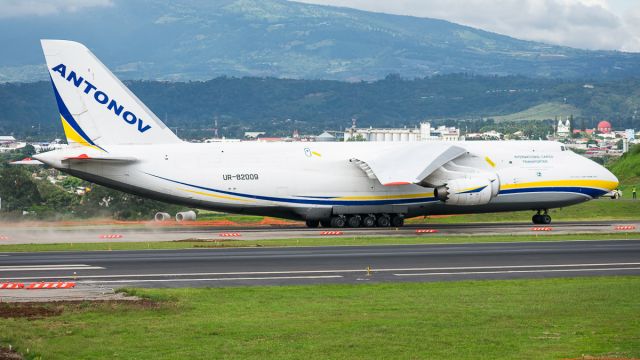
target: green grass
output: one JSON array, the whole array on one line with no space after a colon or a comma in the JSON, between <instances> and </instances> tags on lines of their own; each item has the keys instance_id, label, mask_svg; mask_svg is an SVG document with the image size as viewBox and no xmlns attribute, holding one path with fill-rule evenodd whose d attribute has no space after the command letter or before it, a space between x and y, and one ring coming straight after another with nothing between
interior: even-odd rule
<instances>
[{"instance_id":1,"label":"green grass","mask_svg":"<svg viewBox=\"0 0 640 360\"><path fill-rule=\"evenodd\" d=\"M517 113L499 116L492 116L497 122L504 121L542 120L553 119L557 117L562 117L563 121L568 116L572 115L576 116L580 114L580 110L571 105L561 103L550 102L537 105Z\"/></svg>"},{"instance_id":2,"label":"green grass","mask_svg":"<svg viewBox=\"0 0 640 360\"><path fill-rule=\"evenodd\" d=\"M62 243L56 244L28 244L0 245L0 252L32 252L55 251L85 251L150 250L205 248L265 247L316 246L378 245L399 245L447 243L447 244L501 242L550 241L575 240L614 240L637 239L640 234L627 232L609 233L553 235L545 232L531 235L501 235L497 236L457 235L446 236L427 234L419 236L397 237L334 237L283 239L251 240L227 240L193 241L145 242Z\"/></svg>"},{"instance_id":3,"label":"green grass","mask_svg":"<svg viewBox=\"0 0 640 360\"><path fill-rule=\"evenodd\" d=\"M590 221L623 220L640 220L640 200L636 201L630 201L631 195L630 188L625 187L623 190L623 199L617 200L613 200L606 198L594 200L580 204L563 208L551 209L550 212L554 222L559 221ZM457 223L480 222L530 222L534 211L519 211L513 212L478 214L460 215L444 217L418 218L409 220L409 223Z\"/></svg>"},{"instance_id":4,"label":"green grass","mask_svg":"<svg viewBox=\"0 0 640 360\"><path fill-rule=\"evenodd\" d=\"M609 166L610 170L618 177L621 182L627 185L636 185L639 192L640 190L640 145L635 145L631 147L629 152L625 154L619 159ZM630 197L630 191L628 191Z\"/></svg>"},{"instance_id":5,"label":"green grass","mask_svg":"<svg viewBox=\"0 0 640 360\"><path fill-rule=\"evenodd\" d=\"M116 304L66 305L67 310L60 316L34 320L4 319L0 322L0 344L13 346L34 358L61 359L200 359L210 358L277 359L542 359L578 358L583 356L640 357L640 277L592 277L588 278L503 281L471 281L459 282L216 288L194 289L136 289L134 293L163 301L159 307L148 308L137 305Z\"/></svg>"}]
</instances>

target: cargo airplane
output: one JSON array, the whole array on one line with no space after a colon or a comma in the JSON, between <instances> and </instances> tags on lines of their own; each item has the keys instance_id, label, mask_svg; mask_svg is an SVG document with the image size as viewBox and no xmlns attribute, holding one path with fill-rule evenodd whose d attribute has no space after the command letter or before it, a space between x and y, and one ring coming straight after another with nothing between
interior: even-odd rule
<instances>
[{"instance_id":1,"label":"cargo airplane","mask_svg":"<svg viewBox=\"0 0 640 360\"><path fill-rule=\"evenodd\" d=\"M316 143L308 142L276 143L239 142L193 143L182 141L83 45L73 41L41 40L64 131L69 144L67 148L39 154L34 157L52 167L85 180L133 194L192 207L233 213L261 215L304 220L309 227L373 227L402 226L405 219L425 215L456 214L532 210L534 224L547 224L551 222L548 209L578 204L598 197L617 187L618 179L603 167L565 148L563 144L549 141L371 142Z\"/></svg>"}]
</instances>

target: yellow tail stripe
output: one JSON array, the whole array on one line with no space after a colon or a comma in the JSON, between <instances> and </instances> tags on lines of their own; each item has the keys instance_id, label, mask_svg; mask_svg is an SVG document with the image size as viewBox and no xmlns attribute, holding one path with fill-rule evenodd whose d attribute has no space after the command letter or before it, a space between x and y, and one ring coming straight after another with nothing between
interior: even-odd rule
<instances>
[{"instance_id":1,"label":"yellow tail stripe","mask_svg":"<svg viewBox=\"0 0 640 360\"><path fill-rule=\"evenodd\" d=\"M78 144L98 150L103 151L95 146L90 144L77 133L68 123L62 115L60 116L64 131L66 137L69 143L73 142Z\"/></svg>"}]
</instances>

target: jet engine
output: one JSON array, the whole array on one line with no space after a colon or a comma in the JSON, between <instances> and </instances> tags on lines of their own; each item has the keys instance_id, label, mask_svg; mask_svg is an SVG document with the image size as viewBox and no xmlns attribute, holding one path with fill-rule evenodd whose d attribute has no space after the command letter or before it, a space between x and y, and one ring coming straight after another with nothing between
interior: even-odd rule
<instances>
[{"instance_id":1,"label":"jet engine","mask_svg":"<svg viewBox=\"0 0 640 360\"><path fill-rule=\"evenodd\" d=\"M448 181L445 185L435 187L434 192L434 196L439 200L449 205L460 205L464 206L473 205L481 205L489 203L492 198L497 195L499 188L499 184L497 179L493 180L482 178L471 178L469 179L456 179Z\"/></svg>"}]
</instances>

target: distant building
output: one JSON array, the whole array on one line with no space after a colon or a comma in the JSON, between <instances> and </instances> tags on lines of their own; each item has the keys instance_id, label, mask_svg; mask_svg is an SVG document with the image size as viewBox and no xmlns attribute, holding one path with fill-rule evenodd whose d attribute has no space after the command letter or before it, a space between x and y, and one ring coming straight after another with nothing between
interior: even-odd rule
<instances>
[{"instance_id":1,"label":"distant building","mask_svg":"<svg viewBox=\"0 0 640 360\"><path fill-rule=\"evenodd\" d=\"M247 139L255 139L266 134L266 132L262 132L258 131L256 132L246 132L244 133L244 137Z\"/></svg>"},{"instance_id":2,"label":"distant building","mask_svg":"<svg viewBox=\"0 0 640 360\"><path fill-rule=\"evenodd\" d=\"M503 134L494 130L491 130L486 132L480 133L470 133L465 135L465 139L468 140L501 140L504 136Z\"/></svg>"},{"instance_id":3,"label":"distant building","mask_svg":"<svg viewBox=\"0 0 640 360\"><path fill-rule=\"evenodd\" d=\"M325 131L321 134L317 136L315 138L317 142L331 142L336 140L335 136L334 136L329 133Z\"/></svg>"},{"instance_id":4,"label":"distant building","mask_svg":"<svg viewBox=\"0 0 640 360\"><path fill-rule=\"evenodd\" d=\"M16 141L15 137L11 136L0 136L0 145L5 145L15 143Z\"/></svg>"},{"instance_id":5,"label":"distant building","mask_svg":"<svg viewBox=\"0 0 640 360\"><path fill-rule=\"evenodd\" d=\"M569 117L568 119L567 117L566 122L563 123L562 118L558 121L556 133L558 137L566 137L570 135L570 131L571 125Z\"/></svg>"},{"instance_id":6,"label":"distant building","mask_svg":"<svg viewBox=\"0 0 640 360\"><path fill-rule=\"evenodd\" d=\"M260 137L256 140L259 142L282 142L287 140L281 137Z\"/></svg>"},{"instance_id":7,"label":"distant building","mask_svg":"<svg viewBox=\"0 0 640 360\"><path fill-rule=\"evenodd\" d=\"M438 140L447 141L455 141L460 140L460 130L454 127L441 126L434 129L429 122L422 122L419 127L409 128L374 128L372 127L363 129L354 127L346 129L344 135L344 141L350 141L360 139L365 141L388 142L434 141Z\"/></svg>"},{"instance_id":8,"label":"distant building","mask_svg":"<svg viewBox=\"0 0 640 360\"><path fill-rule=\"evenodd\" d=\"M600 121L597 126L597 131L603 134L608 134L611 132L612 128L612 127L611 123L605 120L601 121Z\"/></svg>"},{"instance_id":9,"label":"distant building","mask_svg":"<svg viewBox=\"0 0 640 360\"><path fill-rule=\"evenodd\" d=\"M628 140L634 140L635 138L635 129L626 129L625 132L625 138Z\"/></svg>"},{"instance_id":10,"label":"distant building","mask_svg":"<svg viewBox=\"0 0 640 360\"><path fill-rule=\"evenodd\" d=\"M6 152L23 148L28 144L25 142L19 142L12 136L0 136L0 152Z\"/></svg>"}]
</instances>

